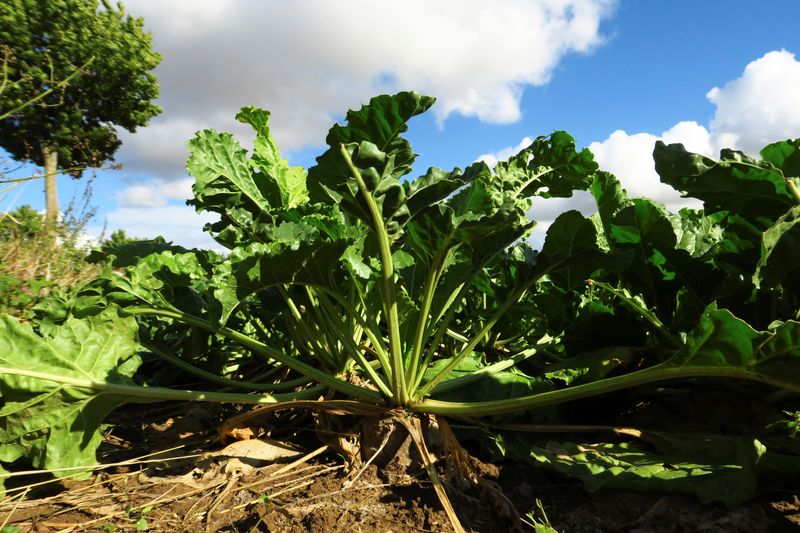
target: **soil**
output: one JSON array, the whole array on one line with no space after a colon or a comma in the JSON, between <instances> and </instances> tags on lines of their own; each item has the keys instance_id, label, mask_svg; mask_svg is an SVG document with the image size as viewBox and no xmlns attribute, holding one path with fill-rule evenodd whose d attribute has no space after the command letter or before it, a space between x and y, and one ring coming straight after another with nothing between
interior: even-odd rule
<instances>
[{"instance_id":1,"label":"soil","mask_svg":"<svg viewBox=\"0 0 800 533\"><path fill-rule=\"evenodd\" d=\"M240 431L239 436L259 437L258 443L228 448L218 440L217 429L230 412L204 406L167 404L155 407L128 406L116 412L98 458L106 467L94 471L87 479L63 477L58 480L28 475L12 477L6 499L0 502L0 531L158 531L381 532L453 531L424 467L409 454L399 454L377 467L375 458L369 465L354 458L348 449L352 438L324 439L329 445L320 446L320 423L314 433L307 414L285 413ZM800 531L800 495L785 493L766 493L736 509L703 505L688 496L605 490L587 494L579 483L519 464L490 464L471 459L490 490L477 490L464 484L446 483L447 491L465 530L475 532L541 531L546 523L557 531L584 533L607 532L763 532ZM449 472L439 472L447 480Z\"/></svg>"}]
</instances>

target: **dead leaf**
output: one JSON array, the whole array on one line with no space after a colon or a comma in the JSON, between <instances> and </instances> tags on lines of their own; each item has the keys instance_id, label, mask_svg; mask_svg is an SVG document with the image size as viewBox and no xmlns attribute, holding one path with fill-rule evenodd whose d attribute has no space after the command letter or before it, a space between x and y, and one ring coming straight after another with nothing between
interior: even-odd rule
<instances>
[{"instance_id":1,"label":"dead leaf","mask_svg":"<svg viewBox=\"0 0 800 533\"><path fill-rule=\"evenodd\" d=\"M271 463L295 458L301 455L301 452L281 442L266 438L254 439L236 441L219 451L213 454L218 458L235 458L252 466L264 466L258 463Z\"/></svg>"}]
</instances>

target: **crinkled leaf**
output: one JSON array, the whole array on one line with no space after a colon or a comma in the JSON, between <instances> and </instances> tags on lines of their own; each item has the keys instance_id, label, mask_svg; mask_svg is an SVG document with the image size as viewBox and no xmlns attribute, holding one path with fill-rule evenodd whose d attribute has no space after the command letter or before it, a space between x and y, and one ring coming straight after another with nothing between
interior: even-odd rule
<instances>
[{"instance_id":1,"label":"crinkled leaf","mask_svg":"<svg viewBox=\"0 0 800 533\"><path fill-rule=\"evenodd\" d=\"M554 387L551 381L545 378L528 376L516 368L512 368L481 377L467 386L437 395L438 399L466 402L473 401L499 400L551 391ZM479 355L474 353L461 360L454 370L449 373L442 384L450 380L470 375L480 370L486 366L481 360ZM423 383L436 375L447 366L451 359L439 359L426 370Z\"/></svg>"},{"instance_id":2,"label":"crinkled leaf","mask_svg":"<svg viewBox=\"0 0 800 533\"><path fill-rule=\"evenodd\" d=\"M684 347L667 364L684 367L708 367L752 369L757 364L757 352L756 343L761 337L760 333L726 309L717 309L716 304L711 304L701 316L698 324L687 336Z\"/></svg>"},{"instance_id":3,"label":"crinkled leaf","mask_svg":"<svg viewBox=\"0 0 800 533\"><path fill-rule=\"evenodd\" d=\"M292 209L308 202L308 192L306 186L306 172L304 168L299 166L291 167L285 159L281 156L269 129L269 122L270 112L249 106L241 109L236 118L240 121L250 124L255 130L257 134L254 143L253 155L250 161L251 166L265 178L268 183L274 184L277 188L280 202L279 206L285 209Z\"/></svg>"},{"instance_id":4,"label":"crinkled leaf","mask_svg":"<svg viewBox=\"0 0 800 533\"><path fill-rule=\"evenodd\" d=\"M545 377L562 381L567 385L576 385L590 382L605 378L611 373L630 364L634 358L634 353L632 348L628 346L611 346L601 349L583 353L547 367Z\"/></svg>"},{"instance_id":5,"label":"crinkled leaf","mask_svg":"<svg viewBox=\"0 0 800 533\"><path fill-rule=\"evenodd\" d=\"M156 237L155 239L149 240L139 240L125 243L113 246L105 246L101 249L97 249L92 251L87 259L89 262L98 263L104 262L110 260L112 265L117 268L122 268L134 265L142 258L148 255L168 251L175 253L185 253L190 251L187 249L167 241L161 237Z\"/></svg>"},{"instance_id":6,"label":"crinkled leaf","mask_svg":"<svg viewBox=\"0 0 800 533\"><path fill-rule=\"evenodd\" d=\"M0 374L0 390L3 402L0 411L0 460L10 462L22 457L29 459L35 468L60 468L96 464L95 452L102 439L100 431L101 423L111 410L131 399L128 395L104 391L98 391L45 379L47 375L70 378L89 385L97 383L132 385L132 377L140 362L136 352L138 345L136 339L137 326L133 317L121 318L113 307L99 314L85 319L70 318L51 335L39 336L26 324L22 324L7 315L0 316L0 363L6 370ZM38 377L13 374L14 369L38 373ZM56 471L57 476L64 473Z\"/></svg>"},{"instance_id":7,"label":"crinkled leaf","mask_svg":"<svg viewBox=\"0 0 800 533\"><path fill-rule=\"evenodd\" d=\"M756 160L734 150L722 150L719 161L685 150L682 144L666 144L657 140L654 151L655 167L663 182L688 195L703 200L706 213L727 211L751 217L764 216L776 218L797 203L789 190L783 172L770 162Z\"/></svg>"},{"instance_id":8,"label":"crinkled leaf","mask_svg":"<svg viewBox=\"0 0 800 533\"><path fill-rule=\"evenodd\" d=\"M676 247L688 251L692 257L700 257L716 248L719 243L724 239L724 229L720 223L725 217L725 213L717 213L707 216L701 211L684 208L679 211L677 216L670 216L677 239Z\"/></svg>"},{"instance_id":9,"label":"crinkled leaf","mask_svg":"<svg viewBox=\"0 0 800 533\"><path fill-rule=\"evenodd\" d=\"M607 488L646 491L662 491L679 492L694 495L703 503L720 502L733 506L752 496L757 488L757 464L767 450L759 441L751 438L711 436L675 435L647 432L641 437L655 445L658 451L654 452L637 443L591 443L549 442L542 445L520 435L509 435L505 442L512 454L581 480L589 491Z\"/></svg>"},{"instance_id":10,"label":"crinkled leaf","mask_svg":"<svg viewBox=\"0 0 800 533\"><path fill-rule=\"evenodd\" d=\"M189 143L190 155L186 165L188 171L195 179L193 190L198 207L206 209L217 203L215 196L227 196L238 201L247 197L256 207L269 212L270 205L255 182L247 156L247 152L230 133L220 133L213 130L201 130Z\"/></svg>"},{"instance_id":11,"label":"crinkled leaf","mask_svg":"<svg viewBox=\"0 0 800 533\"><path fill-rule=\"evenodd\" d=\"M596 202L599 216L606 233L612 232L610 226L614 216L619 211L629 203L626 192L621 186L620 181L612 174L607 172L599 171L594 174L590 189L593 196Z\"/></svg>"},{"instance_id":12,"label":"crinkled leaf","mask_svg":"<svg viewBox=\"0 0 800 533\"><path fill-rule=\"evenodd\" d=\"M235 249L231 256L232 267L236 281L236 294L241 298L261 289L280 284L317 285L328 288L340 287L343 280L342 256L350 243L345 241L314 243L301 242L295 247L287 247L277 243L269 245L255 243L245 248Z\"/></svg>"},{"instance_id":13,"label":"crinkled leaf","mask_svg":"<svg viewBox=\"0 0 800 533\"><path fill-rule=\"evenodd\" d=\"M189 144L190 156L187 162L187 170L195 179L193 190L195 199L188 201L200 211L211 211L221 215L220 221L209 224L206 228L219 243L229 248L255 241L270 241L270 232L285 216L288 210L304 206L308 200L305 171L300 167L291 167L280 155L268 128L269 112L247 106L237 115L238 119L253 126L256 131L253 157L248 159L246 150L228 133L219 133L213 130L201 130Z\"/></svg>"},{"instance_id":14,"label":"crinkled leaf","mask_svg":"<svg viewBox=\"0 0 800 533\"><path fill-rule=\"evenodd\" d=\"M766 341L758 347L758 360L754 370L764 375L771 376L785 383L787 388L800 389L800 322L792 320L784 322L777 322L771 325L767 332Z\"/></svg>"},{"instance_id":15,"label":"crinkled leaf","mask_svg":"<svg viewBox=\"0 0 800 533\"><path fill-rule=\"evenodd\" d=\"M710 296L723 275L715 271L700 258L695 258L685 249L679 248L673 223L663 207L645 199L634 199L621 209L605 224L606 238L618 252L625 251L632 254L629 267L620 274L635 293L642 294L647 304L653 308L663 322L670 323L675 315L679 292L683 291L680 323L672 324L680 328L690 327L706 306Z\"/></svg>"},{"instance_id":16,"label":"crinkled leaf","mask_svg":"<svg viewBox=\"0 0 800 533\"><path fill-rule=\"evenodd\" d=\"M564 131L555 131L551 135L538 137L527 147L506 161L500 162L495 166L494 171L505 190L513 190L518 195L530 196L534 194L544 197L571 197L574 190L586 190L591 186L594 171L599 167L594 161L592 153L587 149L577 152L574 139Z\"/></svg>"},{"instance_id":17,"label":"crinkled leaf","mask_svg":"<svg viewBox=\"0 0 800 533\"><path fill-rule=\"evenodd\" d=\"M683 369L717 369L721 372L771 384L789 390L800 391L800 337L800 323L794 321L776 322L768 331L760 332L725 309L718 309L715 303L711 303L702 315L696 327L687 335L684 347L665 363L667 367L679 367Z\"/></svg>"},{"instance_id":18,"label":"crinkled leaf","mask_svg":"<svg viewBox=\"0 0 800 533\"><path fill-rule=\"evenodd\" d=\"M753 277L755 285L762 288L769 288L783 282L790 276L795 276L800 268L800 220L800 206L795 206L777 220L775 224L764 232L761 247L761 256Z\"/></svg>"},{"instance_id":19,"label":"crinkled leaf","mask_svg":"<svg viewBox=\"0 0 800 533\"><path fill-rule=\"evenodd\" d=\"M358 110L349 111L346 116L347 122L346 126L334 125L329 132L326 141L330 148L317 159L317 164L309 170L308 187L312 201L327 203L334 202L340 204L343 210L370 225L374 223L365 199L341 152L342 145L346 146L347 151L379 208L390 233L396 234L409 216L406 200L406 191L400 179L411 170L415 156L409 143L400 135L408 129L407 123L411 118L424 112L434 103L434 99L414 92L402 92L395 95L383 95L372 98L369 103Z\"/></svg>"},{"instance_id":20,"label":"crinkled leaf","mask_svg":"<svg viewBox=\"0 0 800 533\"><path fill-rule=\"evenodd\" d=\"M763 160L772 164L777 168L781 170L785 176L793 178L800 178L800 139L791 139L773 143L767 146L759 152Z\"/></svg>"},{"instance_id":21,"label":"crinkled leaf","mask_svg":"<svg viewBox=\"0 0 800 533\"><path fill-rule=\"evenodd\" d=\"M442 200L476 179L488 177L490 171L484 162L476 162L466 168L463 172L459 169L448 172L438 168L430 168L426 174L412 181L404 182L407 198L406 203L408 207L410 219L423 209Z\"/></svg>"}]
</instances>

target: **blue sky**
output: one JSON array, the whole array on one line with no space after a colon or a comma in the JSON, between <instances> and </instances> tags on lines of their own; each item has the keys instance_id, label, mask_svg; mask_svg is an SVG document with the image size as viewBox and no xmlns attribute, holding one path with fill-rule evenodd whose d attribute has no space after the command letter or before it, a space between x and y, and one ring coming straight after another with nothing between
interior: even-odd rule
<instances>
[{"instance_id":1,"label":"blue sky","mask_svg":"<svg viewBox=\"0 0 800 533\"><path fill-rule=\"evenodd\" d=\"M158 68L164 113L134 135L126 134L117 158L124 170L97 172L92 201L98 210L90 230L125 228L129 234L147 238L159 233L183 245L211 246L200 230L204 220L182 204L191 183L183 170L184 144L198 128L233 130L247 145L248 133L232 119L238 107L253 104L272 110L275 135L293 164L311 165L330 122L378 92L414 89L439 97L435 111L414 121L409 136L420 157L416 168L465 166L478 158L508 154L525 139L560 129L570 132L581 146L591 146L602 167L618 174L630 192L652 196L676 208L684 203L659 185L648 156L657 137L711 154L728 145L753 153L767 142L800 135L800 42L800 2L792 0L730 1L580 0L409 0L405 2L305 0L295 2L230 0L157 2L129 0L126 11L143 18L165 60ZM0 194L0 211L26 203L42 208L42 184L33 182ZM571 202L556 202L533 209L542 231L557 212L573 206L590 211L591 203L580 197ZM62 177L60 190L62 205L83 188L84 182Z\"/></svg>"}]
</instances>

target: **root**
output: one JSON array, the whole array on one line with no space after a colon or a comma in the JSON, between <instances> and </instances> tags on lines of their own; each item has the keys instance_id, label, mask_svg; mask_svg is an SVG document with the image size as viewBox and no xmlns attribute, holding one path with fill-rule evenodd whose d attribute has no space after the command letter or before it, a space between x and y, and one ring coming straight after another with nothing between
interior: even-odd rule
<instances>
[{"instance_id":1,"label":"root","mask_svg":"<svg viewBox=\"0 0 800 533\"><path fill-rule=\"evenodd\" d=\"M231 438L237 428L247 428L250 422L267 413L286 408L309 409L318 413L315 417L317 434L330 451L338 453L345 461L348 478L342 487L348 490L372 463L379 468L384 480L396 483L397 479L387 479L393 471L408 480L420 474L410 474L412 468L423 467L454 530L458 533L465 532L437 470L437 454L445 463L445 477L449 486L470 500L477 497L491 508L495 516L507 521L510 531L520 531L523 522L512 502L507 498L498 484L481 474L480 462L474 458L460 445L445 418L412 414L401 410L369 405L354 401L323 400L290 402L262 407L227 420L220 432L221 438ZM346 428L327 415L355 415L363 418L355 427ZM429 444L436 454L432 453Z\"/></svg>"},{"instance_id":2,"label":"root","mask_svg":"<svg viewBox=\"0 0 800 533\"><path fill-rule=\"evenodd\" d=\"M456 533L466 533L439 478L435 463L435 458L428 450L424 438L419 417L409 417L396 420L407 429L412 440L416 446L421 456L430 478L436 493Z\"/></svg>"},{"instance_id":3,"label":"root","mask_svg":"<svg viewBox=\"0 0 800 533\"><path fill-rule=\"evenodd\" d=\"M445 418L437 417L436 420L442 440L442 447L445 454L447 478L450 482L463 489L474 489L478 494L481 500L490 505L496 516L506 519L513 529L521 530L521 519L514 506L497 483L482 476L475 466L475 461L460 444L457 440Z\"/></svg>"}]
</instances>

